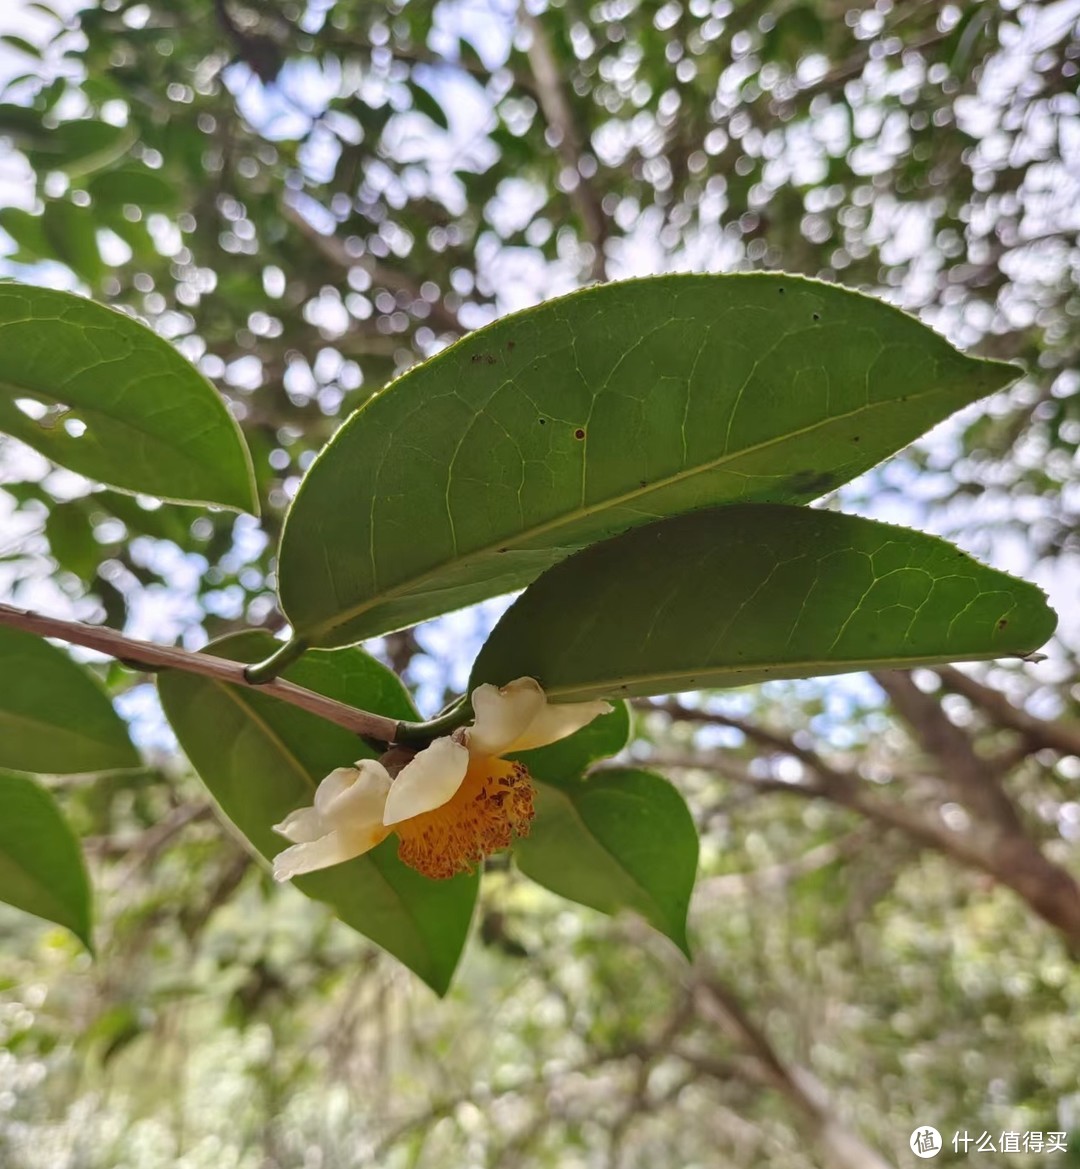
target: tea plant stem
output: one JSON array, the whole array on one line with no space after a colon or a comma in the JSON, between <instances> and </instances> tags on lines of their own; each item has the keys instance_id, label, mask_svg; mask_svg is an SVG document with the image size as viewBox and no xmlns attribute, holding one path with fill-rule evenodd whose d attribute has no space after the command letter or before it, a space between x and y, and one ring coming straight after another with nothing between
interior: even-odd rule
<instances>
[{"instance_id":1,"label":"tea plant stem","mask_svg":"<svg viewBox=\"0 0 1080 1169\"><path fill-rule=\"evenodd\" d=\"M159 669L177 669L267 694L363 736L387 743L397 741L400 726L396 720L354 708L279 678L258 685L247 680L245 663L231 661L204 653L195 653L176 647L162 646L130 638L112 629L46 616L0 603L0 624L44 637L54 638L95 650L138 668Z\"/></svg>"}]
</instances>

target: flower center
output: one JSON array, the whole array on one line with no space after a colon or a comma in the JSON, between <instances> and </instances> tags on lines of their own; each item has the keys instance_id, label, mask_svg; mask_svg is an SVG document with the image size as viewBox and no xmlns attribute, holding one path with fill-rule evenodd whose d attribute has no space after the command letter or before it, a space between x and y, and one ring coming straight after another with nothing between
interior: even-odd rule
<instances>
[{"instance_id":1,"label":"flower center","mask_svg":"<svg viewBox=\"0 0 1080 1169\"><path fill-rule=\"evenodd\" d=\"M398 855L402 861L428 877L439 879L449 878L460 872L470 872L490 854L508 847L516 836L527 836L533 815L533 790L528 771L523 764L494 757L482 757L470 761L466 776L457 792L448 802L429 812L413 817L393 826L400 840Z\"/></svg>"}]
</instances>

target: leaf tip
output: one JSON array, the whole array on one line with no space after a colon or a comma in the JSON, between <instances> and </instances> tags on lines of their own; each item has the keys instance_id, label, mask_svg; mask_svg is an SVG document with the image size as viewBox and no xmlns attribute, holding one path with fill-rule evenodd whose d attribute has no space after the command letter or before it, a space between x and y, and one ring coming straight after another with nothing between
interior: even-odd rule
<instances>
[{"instance_id":1,"label":"leaf tip","mask_svg":"<svg viewBox=\"0 0 1080 1169\"><path fill-rule=\"evenodd\" d=\"M661 932L672 941L686 960L692 963L694 955L684 923L680 923L677 928L669 930L664 928Z\"/></svg>"},{"instance_id":2,"label":"leaf tip","mask_svg":"<svg viewBox=\"0 0 1080 1169\"><path fill-rule=\"evenodd\" d=\"M439 1000L445 1000L449 992L453 976L453 970L447 973L441 972L427 974L414 970L423 983L430 988Z\"/></svg>"},{"instance_id":3,"label":"leaf tip","mask_svg":"<svg viewBox=\"0 0 1080 1169\"><path fill-rule=\"evenodd\" d=\"M1022 364L1015 361L1003 361L996 359L977 358L982 370L982 374L987 384L986 393L999 391L1006 388L1027 374L1027 368Z\"/></svg>"}]
</instances>

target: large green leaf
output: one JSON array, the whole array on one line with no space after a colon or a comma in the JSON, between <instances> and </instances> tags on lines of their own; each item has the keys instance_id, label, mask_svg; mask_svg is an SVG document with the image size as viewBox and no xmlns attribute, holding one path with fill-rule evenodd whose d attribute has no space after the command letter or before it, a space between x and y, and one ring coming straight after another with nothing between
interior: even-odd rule
<instances>
[{"instance_id":1,"label":"large green leaf","mask_svg":"<svg viewBox=\"0 0 1080 1169\"><path fill-rule=\"evenodd\" d=\"M47 167L62 168L69 177L77 178L113 164L124 157L137 139L137 133L132 125L118 126L90 119L79 119L62 123L46 132L38 131L29 142L20 142L21 147L27 151L33 164L43 169Z\"/></svg>"},{"instance_id":2,"label":"large green leaf","mask_svg":"<svg viewBox=\"0 0 1080 1169\"><path fill-rule=\"evenodd\" d=\"M12 239L20 250L14 258L24 263L50 258L52 254L52 248L45 234L43 217L15 207L0 208L0 226Z\"/></svg>"},{"instance_id":3,"label":"large green leaf","mask_svg":"<svg viewBox=\"0 0 1080 1169\"><path fill-rule=\"evenodd\" d=\"M804 503L862 472L955 410L1016 378L1015 367L968 358L905 313L860 294L806 279L770 274L671 276L597 286L506 318L471 335L400 378L346 421L305 477L286 522L280 557L281 602L298 633L316 645L342 645L522 586L552 564L589 543L661 517L720 503L762 501Z\"/></svg>"},{"instance_id":4,"label":"large green leaf","mask_svg":"<svg viewBox=\"0 0 1080 1169\"><path fill-rule=\"evenodd\" d=\"M139 766L139 757L109 699L93 677L64 652L33 634L0 626L0 767L47 773L81 773Z\"/></svg>"},{"instance_id":5,"label":"large green leaf","mask_svg":"<svg viewBox=\"0 0 1080 1169\"><path fill-rule=\"evenodd\" d=\"M163 175L142 166L129 166L99 173L87 182L87 189L95 201L107 204L134 204L142 208L172 208L178 203L181 194L176 185Z\"/></svg>"},{"instance_id":6,"label":"large green leaf","mask_svg":"<svg viewBox=\"0 0 1080 1169\"><path fill-rule=\"evenodd\" d=\"M51 552L59 567L71 572L85 581L92 580L105 554L105 550L95 537L88 504L92 497L82 497L56 504L50 510L45 521L44 530L49 542Z\"/></svg>"},{"instance_id":7,"label":"large green leaf","mask_svg":"<svg viewBox=\"0 0 1080 1169\"><path fill-rule=\"evenodd\" d=\"M537 678L554 700L575 701L601 696L648 695L884 667L901 667L1031 653L1052 635L1056 621L1039 588L982 565L944 541L916 532L835 512L779 505L741 505L687 514L637 529L590 548L552 569L525 591L496 626L474 665L470 688L485 681L501 684L524 674Z\"/></svg>"},{"instance_id":8,"label":"large green leaf","mask_svg":"<svg viewBox=\"0 0 1080 1169\"><path fill-rule=\"evenodd\" d=\"M354 734L257 691L183 673L171 672L160 675L159 688L165 712L191 762L225 813L261 854L270 859L288 845L271 827L296 808L311 804L317 783L334 768L373 754ZM478 886L478 874L434 882L402 864L396 856L397 840L392 836L371 853L293 882L306 894L329 904L340 919L396 956L441 995L446 990L465 942ZM398 719L415 720L416 712L396 676L357 648L308 656L284 671L285 678L335 699ZM266 634L245 633L214 642L211 652L234 660L254 661L279 645Z\"/></svg>"},{"instance_id":9,"label":"large green leaf","mask_svg":"<svg viewBox=\"0 0 1080 1169\"><path fill-rule=\"evenodd\" d=\"M51 795L29 777L0 771L0 901L69 928L87 947L91 949L91 902L89 886L79 844Z\"/></svg>"},{"instance_id":10,"label":"large green leaf","mask_svg":"<svg viewBox=\"0 0 1080 1169\"><path fill-rule=\"evenodd\" d=\"M216 390L167 342L130 317L70 293L3 282L0 293L0 428L62 465L91 478L133 492L144 492L168 499L217 504L242 510L256 510L250 459L239 429Z\"/></svg>"},{"instance_id":11,"label":"large green leaf","mask_svg":"<svg viewBox=\"0 0 1080 1169\"><path fill-rule=\"evenodd\" d=\"M96 237L97 222L92 211L65 199L47 201L42 217L43 232L54 256L90 285L97 285L105 271L105 265L100 254Z\"/></svg>"},{"instance_id":12,"label":"large green leaf","mask_svg":"<svg viewBox=\"0 0 1080 1169\"><path fill-rule=\"evenodd\" d=\"M536 775L537 809L530 835L515 842L514 853L519 868L531 879L566 898L610 914L626 909L637 911L689 955L685 921L697 868L698 840L693 820L683 798L667 780L650 772L622 769L598 772L589 777L553 782Z\"/></svg>"}]
</instances>

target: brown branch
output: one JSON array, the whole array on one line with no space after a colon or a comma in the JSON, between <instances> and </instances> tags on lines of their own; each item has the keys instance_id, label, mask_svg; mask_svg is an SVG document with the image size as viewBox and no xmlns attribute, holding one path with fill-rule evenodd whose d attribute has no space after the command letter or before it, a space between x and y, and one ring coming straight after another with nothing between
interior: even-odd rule
<instances>
[{"instance_id":1,"label":"brown branch","mask_svg":"<svg viewBox=\"0 0 1080 1169\"><path fill-rule=\"evenodd\" d=\"M665 768L710 770L760 793L794 795L804 799L822 799L856 813L884 827L899 830L922 845L939 851L963 864L984 872L988 871L984 853L939 820L929 819L919 812L892 801L877 799L867 794L857 777L834 771L840 782L818 775L818 782L800 783L754 776L747 767L737 765L729 758L711 759L659 756L649 760L653 765ZM596 771L601 772L606 769L602 764Z\"/></svg>"},{"instance_id":2,"label":"brown branch","mask_svg":"<svg viewBox=\"0 0 1080 1169\"><path fill-rule=\"evenodd\" d=\"M1022 832L1022 826L1015 808L1000 784L991 763L978 755L968 734L948 718L937 698L920 690L909 672L898 670L873 671L873 677L889 697L895 710L908 725L927 754L939 761L941 780L970 811L1006 833Z\"/></svg>"},{"instance_id":3,"label":"brown branch","mask_svg":"<svg viewBox=\"0 0 1080 1169\"><path fill-rule=\"evenodd\" d=\"M1080 727L1061 722L1041 719L1014 705L1004 694L951 666L935 667L934 671L947 689L962 696L985 713L999 726L1019 732L1033 749L1049 748L1061 754L1080 756Z\"/></svg>"},{"instance_id":4,"label":"brown branch","mask_svg":"<svg viewBox=\"0 0 1080 1169\"><path fill-rule=\"evenodd\" d=\"M285 60L284 50L273 38L242 29L229 13L225 0L214 0L214 8L219 24L232 44L239 58L247 64L264 84L271 84L276 78Z\"/></svg>"},{"instance_id":5,"label":"brown branch","mask_svg":"<svg viewBox=\"0 0 1080 1169\"><path fill-rule=\"evenodd\" d=\"M795 742L792 738L772 732L749 720L738 717L686 706L673 699L657 703L643 699L632 700L632 705L643 711L659 711L675 721L695 722L726 726L739 731L753 742L796 759L820 776L827 777L836 785L852 783L855 779L836 770L816 752Z\"/></svg>"},{"instance_id":6,"label":"brown branch","mask_svg":"<svg viewBox=\"0 0 1080 1169\"><path fill-rule=\"evenodd\" d=\"M194 653L175 647L167 647L129 638L113 629L44 616L0 603L0 625L22 630L43 637L54 638L95 650L124 662L156 669L177 669L247 689L257 690L363 736L390 743L398 737L400 724L393 719L351 707L282 679L276 679L260 685L249 683L245 675L245 663L230 661L203 653Z\"/></svg>"},{"instance_id":7,"label":"brown branch","mask_svg":"<svg viewBox=\"0 0 1080 1169\"><path fill-rule=\"evenodd\" d=\"M563 164L573 171L576 181L569 195L581 218L593 252L590 280L604 280L606 276L605 244L608 237L607 219L598 196L581 172L580 163L583 152L583 140L564 88L564 80L542 22L522 5L520 19L530 38L527 56L536 84L537 97L547 125L555 139L554 147Z\"/></svg>"},{"instance_id":8,"label":"brown branch","mask_svg":"<svg viewBox=\"0 0 1080 1169\"><path fill-rule=\"evenodd\" d=\"M924 847L931 848L972 869L987 874L1022 898L1036 914L1063 934L1071 949L1080 956L1080 887L1068 871L1046 858L1036 843L1023 832L995 831L992 835L955 831L939 820L893 801L874 798L861 789L854 779L839 786L825 781L807 784L756 778L746 769L735 768L728 762L659 762L663 765L707 767L758 792L796 795L806 799L822 798L888 828L896 829Z\"/></svg>"},{"instance_id":9,"label":"brown branch","mask_svg":"<svg viewBox=\"0 0 1080 1169\"><path fill-rule=\"evenodd\" d=\"M353 256L346 248L342 240L335 235L323 233L307 220L299 209L287 202L281 202L280 207L281 216L296 229L325 258L346 271L357 267L366 271L374 284L384 287L391 292L405 292L415 300L422 299L418 285L409 277L396 269L382 264L369 255ZM430 305L430 319L441 330L456 333L462 332L462 327L456 316L440 300Z\"/></svg>"},{"instance_id":10,"label":"brown branch","mask_svg":"<svg viewBox=\"0 0 1080 1169\"><path fill-rule=\"evenodd\" d=\"M789 861L748 871L726 873L698 879L693 896L703 904L710 903L712 899L764 888L783 888L795 881L819 871L862 850L876 837L874 827L867 816L867 821L845 835L812 848Z\"/></svg>"},{"instance_id":11,"label":"brown branch","mask_svg":"<svg viewBox=\"0 0 1080 1169\"><path fill-rule=\"evenodd\" d=\"M153 859L170 840L192 822L208 818L212 812L211 805L193 802L175 805L168 813L133 840L120 837L96 836L84 838L83 847L88 854L109 858L124 857L129 859L131 871ZM130 874L126 867L124 879ZM121 886L125 881L121 880L116 883Z\"/></svg>"},{"instance_id":12,"label":"brown branch","mask_svg":"<svg viewBox=\"0 0 1080 1169\"><path fill-rule=\"evenodd\" d=\"M855 774L838 770L809 749L747 721L671 704L648 705L675 718L733 726L771 751L800 759L814 777L812 782L796 783L757 777L723 753L711 759L693 757L657 758L660 766L712 769L759 792L781 792L809 799L822 798L888 828L897 829L921 845L939 851L962 864L993 877L1021 897L1033 911L1064 935L1071 948L1080 955L1080 886L1068 871L1045 857L1037 843L1027 835L1017 813L999 783L993 765L979 757L964 732L949 721L932 696L918 695L933 705L936 715L910 694L910 677L902 675L908 685L883 671L881 679L894 689L913 717L922 719L925 729L934 731L926 741L947 752L945 756L930 752L937 759L944 782L954 787L954 796L973 811L971 831L954 831L935 813L930 815L892 800L876 798Z\"/></svg>"},{"instance_id":13,"label":"brown branch","mask_svg":"<svg viewBox=\"0 0 1080 1169\"><path fill-rule=\"evenodd\" d=\"M760 1070L760 1079L783 1095L800 1113L806 1126L828 1157L828 1163L841 1169L890 1169L889 1163L855 1133L844 1126L834 1111L824 1087L807 1069L787 1065L774 1048L764 1031L749 1017L732 991L717 978L703 972L695 984L695 997L701 1017L720 1026L747 1050ZM728 1066L720 1062L713 1068L708 1061L677 1049L676 1054L710 1076L723 1075Z\"/></svg>"},{"instance_id":14,"label":"brown branch","mask_svg":"<svg viewBox=\"0 0 1080 1169\"><path fill-rule=\"evenodd\" d=\"M844 87L848 82L860 78L871 59L871 49L878 41L868 42L865 48L853 54L846 60L839 63L823 76L815 81L798 85L793 95L786 100L805 103L822 93L832 93ZM905 45L905 51L919 52L937 45L948 39L952 35L951 30L934 32Z\"/></svg>"},{"instance_id":15,"label":"brown branch","mask_svg":"<svg viewBox=\"0 0 1080 1169\"><path fill-rule=\"evenodd\" d=\"M880 671L873 676L888 693L898 713L908 722L924 749L939 762L941 780L983 822L975 827L990 828L990 838L983 843L983 869L1019 894L1045 920L1063 932L1074 952L1080 954L1080 886L1068 871L1045 857L1036 841L1029 837L1015 808L1000 783L992 765L977 754L967 733L950 721L936 698L919 690L908 673L901 671Z\"/></svg>"},{"instance_id":16,"label":"brown branch","mask_svg":"<svg viewBox=\"0 0 1080 1169\"><path fill-rule=\"evenodd\" d=\"M423 45L405 45L395 43L389 47L394 59L412 66L427 66L444 70L457 70L470 76L482 85L490 85L494 74L480 61L473 61L463 56L453 59L433 51ZM347 56L358 52L369 55L375 47L369 39L351 29L347 36L333 35L334 30L327 25L316 36L319 47ZM523 71L512 69L509 63L503 63L499 71L510 70L514 86L530 94L535 94L535 84L533 79Z\"/></svg>"}]
</instances>

